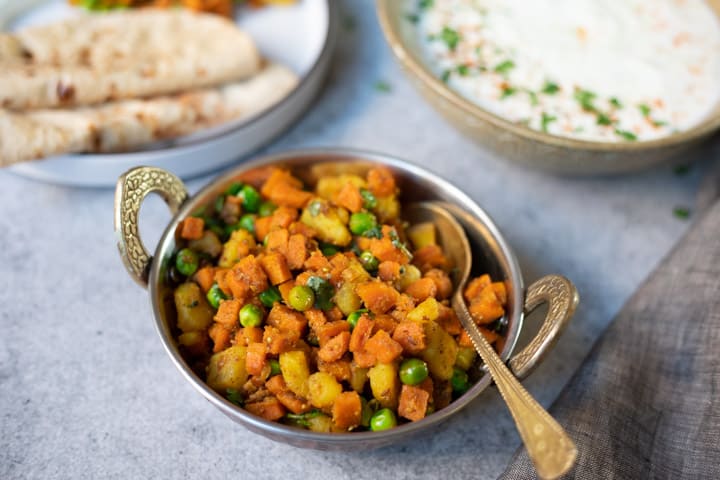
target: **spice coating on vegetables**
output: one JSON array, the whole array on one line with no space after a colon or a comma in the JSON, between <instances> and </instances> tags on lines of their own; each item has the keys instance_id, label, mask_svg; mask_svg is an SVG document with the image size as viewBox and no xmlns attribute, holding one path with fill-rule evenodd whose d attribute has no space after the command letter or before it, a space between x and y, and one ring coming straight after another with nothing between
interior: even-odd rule
<instances>
[{"instance_id":1,"label":"spice coating on vegetables","mask_svg":"<svg viewBox=\"0 0 720 480\"><path fill-rule=\"evenodd\" d=\"M468 373L476 362L475 349L448 302L454 290L450 276L453 266L437 242L434 225L426 223L409 226L402 221L398 187L391 171L383 167L370 168L364 176L345 174L321 177L311 191L287 170L268 166L239 176L221 195L178 225L178 249L168 268L168 281L173 283L179 345L185 359L207 384L233 403L262 418L319 432L380 431L424 418L466 392L478 377ZM483 275L470 281L463 292L472 316L489 342L502 349L506 295L505 284Z\"/></svg>"}]
</instances>

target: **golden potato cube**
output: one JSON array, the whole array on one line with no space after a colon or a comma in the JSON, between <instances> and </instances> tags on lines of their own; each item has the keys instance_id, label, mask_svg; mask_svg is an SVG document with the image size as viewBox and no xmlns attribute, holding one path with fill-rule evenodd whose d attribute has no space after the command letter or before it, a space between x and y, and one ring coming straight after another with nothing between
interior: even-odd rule
<instances>
[{"instance_id":1,"label":"golden potato cube","mask_svg":"<svg viewBox=\"0 0 720 480\"><path fill-rule=\"evenodd\" d=\"M455 362L455 366L463 370L468 370L472 366L475 361L477 357L477 353L474 348L470 347L459 347L458 350Z\"/></svg>"},{"instance_id":2,"label":"golden potato cube","mask_svg":"<svg viewBox=\"0 0 720 480\"><path fill-rule=\"evenodd\" d=\"M400 385L398 374L398 367L394 363L386 364L380 363L372 367L368 372L368 376L370 383L371 390L375 399L377 399L382 406L393 409L397 408L399 395Z\"/></svg>"},{"instance_id":3,"label":"golden potato cube","mask_svg":"<svg viewBox=\"0 0 720 480\"><path fill-rule=\"evenodd\" d=\"M453 337L450 335L434 321L430 321L425 324L425 329L427 348L420 353L420 357L427 362L430 374L435 378L439 380L448 380L452 377L453 369L457 356L458 346Z\"/></svg>"},{"instance_id":4,"label":"golden potato cube","mask_svg":"<svg viewBox=\"0 0 720 480\"><path fill-rule=\"evenodd\" d=\"M177 313L177 325L180 330L184 332L188 332L201 331L207 329L213 320L214 312L203 295L198 285L192 282L188 282L180 285L174 290L174 301Z\"/></svg>"},{"instance_id":5,"label":"golden potato cube","mask_svg":"<svg viewBox=\"0 0 720 480\"><path fill-rule=\"evenodd\" d=\"M346 184L352 184L359 188L366 188L366 181L360 176L349 174L343 174L331 177L327 176L320 177L317 183L316 190L317 194L324 199L331 200L335 195L341 191Z\"/></svg>"},{"instance_id":6,"label":"golden potato cube","mask_svg":"<svg viewBox=\"0 0 720 480\"><path fill-rule=\"evenodd\" d=\"M436 245L436 233L434 224L430 222L425 222L423 223L417 224L410 227L405 231L412 244L416 251L417 250L429 245Z\"/></svg>"},{"instance_id":7,"label":"golden potato cube","mask_svg":"<svg viewBox=\"0 0 720 480\"><path fill-rule=\"evenodd\" d=\"M408 313L406 319L412 321L422 323L437 320L440 314L440 305L436 299L432 297L429 297Z\"/></svg>"},{"instance_id":8,"label":"golden potato cube","mask_svg":"<svg viewBox=\"0 0 720 480\"><path fill-rule=\"evenodd\" d=\"M335 304L342 312L346 316L361 308L362 304L360 297L355 292L355 284L345 282L335 293L334 300Z\"/></svg>"},{"instance_id":9,"label":"golden potato cube","mask_svg":"<svg viewBox=\"0 0 720 480\"><path fill-rule=\"evenodd\" d=\"M333 207L325 200L316 198L309 203L302 213L300 218L301 222L313 228L317 233L319 239L324 242L340 246L347 246L352 240L352 236L346 225L350 216L345 209L337 207Z\"/></svg>"},{"instance_id":10,"label":"golden potato cube","mask_svg":"<svg viewBox=\"0 0 720 480\"><path fill-rule=\"evenodd\" d=\"M353 363L351 365L351 376L349 381L351 388L357 392L362 393L368 378L368 368L364 367L360 367Z\"/></svg>"},{"instance_id":11,"label":"golden potato cube","mask_svg":"<svg viewBox=\"0 0 720 480\"><path fill-rule=\"evenodd\" d=\"M311 375L308 379L309 400L312 405L319 408L331 407L335 399L342 391L342 387L331 374L324 372L318 372Z\"/></svg>"},{"instance_id":12,"label":"golden potato cube","mask_svg":"<svg viewBox=\"0 0 720 480\"><path fill-rule=\"evenodd\" d=\"M250 253L251 249L255 247L256 243L252 234L246 230L242 229L233 231L228 241L223 246L223 250L218 265L223 268L230 268Z\"/></svg>"},{"instance_id":13,"label":"golden potato cube","mask_svg":"<svg viewBox=\"0 0 720 480\"><path fill-rule=\"evenodd\" d=\"M305 352L300 350L295 350L282 353L279 356L280 369L286 384L291 391L302 398L307 399L309 394L308 384L308 380L310 376L307 357Z\"/></svg>"},{"instance_id":14,"label":"golden potato cube","mask_svg":"<svg viewBox=\"0 0 720 480\"><path fill-rule=\"evenodd\" d=\"M408 286L421 278L422 274L416 266L412 265L404 265L399 278L395 283L395 287L400 291L404 291Z\"/></svg>"},{"instance_id":15,"label":"golden potato cube","mask_svg":"<svg viewBox=\"0 0 720 480\"><path fill-rule=\"evenodd\" d=\"M400 204L395 194L390 196L382 197L376 197L377 205L374 210L380 222L384 223L388 223L398 218L400 211Z\"/></svg>"},{"instance_id":16,"label":"golden potato cube","mask_svg":"<svg viewBox=\"0 0 720 480\"><path fill-rule=\"evenodd\" d=\"M216 391L223 393L229 388L238 389L242 387L247 380L248 376L245 365L246 357L246 347L236 345L213 355L210 359L209 364L206 371L207 375L207 384Z\"/></svg>"}]
</instances>

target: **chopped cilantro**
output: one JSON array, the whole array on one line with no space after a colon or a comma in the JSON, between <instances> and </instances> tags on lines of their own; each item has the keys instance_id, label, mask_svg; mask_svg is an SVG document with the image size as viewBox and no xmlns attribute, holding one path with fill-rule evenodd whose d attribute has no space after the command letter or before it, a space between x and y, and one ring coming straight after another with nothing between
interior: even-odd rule
<instances>
[{"instance_id":1,"label":"chopped cilantro","mask_svg":"<svg viewBox=\"0 0 720 480\"><path fill-rule=\"evenodd\" d=\"M506 60L502 62L495 66L494 70L496 73L505 74L507 73L514 68L515 68L515 63L511 60Z\"/></svg>"},{"instance_id":2,"label":"chopped cilantro","mask_svg":"<svg viewBox=\"0 0 720 480\"><path fill-rule=\"evenodd\" d=\"M443 72L441 76L441 80L445 83L447 83L449 79L451 74L451 70L448 69Z\"/></svg>"},{"instance_id":3,"label":"chopped cilantro","mask_svg":"<svg viewBox=\"0 0 720 480\"><path fill-rule=\"evenodd\" d=\"M555 83L547 80L542 88L542 93L549 94L551 95L557 93L560 89L559 85Z\"/></svg>"},{"instance_id":4,"label":"chopped cilantro","mask_svg":"<svg viewBox=\"0 0 720 480\"><path fill-rule=\"evenodd\" d=\"M673 209L673 213L675 217L684 220L688 219L690 216L690 211L688 208L679 206Z\"/></svg>"},{"instance_id":5,"label":"chopped cilantro","mask_svg":"<svg viewBox=\"0 0 720 480\"><path fill-rule=\"evenodd\" d=\"M371 210L377 207L377 199L373 193L366 189L360 189L360 194L363 200L363 207L368 210Z\"/></svg>"},{"instance_id":6,"label":"chopped cilantro","mask_svg":"<svg viewBox=\"0 0 720 480\"><path fill-rule=\"evenodd\" d=\"M516 88L509 86L504 86L502 89L502 93L500 99L502 100L507 98L513 95L517 90Z\"/></svg>"},{"instance_id":7,"label":"chopped cilantro","mask_svg":"<svg viewBox=\"0 0 720 480\"><path fill-rule=\"evenodd\" d=\"M382 238L382 233L380 225L375 225L375 226L363 232L362 236L369 238L378 238L378 239Z\"/></svg>"},{"instance_id":8,"label":"chopped cilantro","mask_svg":"<svg viewBox=\"0 0 720 480\"><path fill-rule=\"evenodd\" d=\"M652 124L656 127L667 126L668 124L668 122L659 120L652 120Z\"/></svg>"},{"instance_id":9,"label":"chopped cilantro","mask_svg":"<svg viewBox=\"0 0 720 480\"><path fill-rule=\"evenodd\" d=\"M445 26L442 31L440 36L450 50L455 50L460 40L460 34L455 30Z\"/></svg>"},{"instance_id":10,"label":"chopped cilantro","mask_svg":"<svg viewBox=\"0 0 720 480\"><path fill-rule=\"evenodd\" d=\"M392 90L391 85L384 81L380 80L376 82L375 81L374 88L375 90L386 93L391 91Z\"/></svg>"},{"instance_id":11,"label":"chopped cilantro","mask_svg":"<svg viewBox=\"0 0 720 480\"><path fill-rule=\"evenodd\" d=\"M305 413L296 414L290 413L285 414L285 418L290 422L300 426L306 427L310 426L309 420L322 415L322 412L318 410L312 410Z\"/></svg>"},{"instance_id":12,"label":"chopped cilantro","mask_svg":"<svg viewBox=\"0 0 720 480\"><path fill-rule=\"evenodd\" d=\"M550 115L545 112L542 112L541 125L542 131L547 133L548 129L548 125L552 122L556 121L557 117Z\"/></svg>"},{"instance_id":13,"label":"chopped cilantro","mask_svg":"<svg viewBox=\"0 0 720 480\"><path fill-rule=\"evenodd\" d=\"M651 112L651 108L646 104L639 104L638 107L641 113L644 117L648 117L649 116Z\"/></svg>"},{"instance_id":14,"label":"chopped cilantro","mask_svg":"<svg viewBox=\"0 0 720 480\"><path fill-rule=\"evenodd\" d=\"M587 90L577 89L574 94L574 97L585 111L593 112L597 110L593 104L594 99L596 98L596 94Z\"/></svg>"},{"instance_id":15,"label":"chopped cilantro","mask_svg":"<svg viewBox=\"0 0 720 480\"><path fill-rule=\"evenodd\" d=\"M628 141L633 141L637 140L637 136L633 133L628 131L619 129L615 129L615 133L619 136Z\"/></svg>"},{"instance_id":16,"label":"chopped cilantro","mask_svg":"<svg viewBox=\"0 0 720 480\"><path fill-rule=\"evenodd\" d=\"M609 126L613 123L611 119L607 114L600 112L598 112L597 117L597 124L600 125L605 126Z\"/></svg>"},{"instance_id":17,"label":"chopped cilantro","mask_svg":"<svg viewBox=\"0 0 720 480\"><path fill-rule=\"evenodd\" d=\"M420 0L418 4L419 8L422 10L432 7L434 3L434 0Z\"/></svg>"},{"instance_id":18,"label":"chopped cilantro","mask_svg":"<svg viewBox=\"0 0 720 480\"><path fill-rule=\"evenodd\" d=\"M622 105L620 101L615 97L611 97L609 100L609 103L614 107L618 109L622 108Z\"/></svg>"},{"instance_id":19,"label":"chopped cilantro","mask_svg":"<svg viewBox=\"0 0 720 480\"><path fill-rule=\"evenodd\" d=\"M315 295L315 307L321 310L328 310L334 307L332 299L334 295L334 288L329 281L317 276L312 276L307 279L306 285L312 289Z\"/></svg>"},{"instance_id":20,"label":"chopped cilantro","mask_svg":"<svg viewBox=\"0 0 720 480\"><path fill-rule=\"evenodd\" d=\"M405 17L408 21L414 24L417 24L419 21L419 16L416 14L409 14L411 13L407 14L406 13Z\"/></svg>"},{"instance_id":21,"label":"chopped cilantro","mask_svg":"<svg viewBox=\"0 0 720 480\"><path fill-rule=\"evenodd\" d=\"M463 76L467 76L469 72L469 69L467 65L460 65L457 67L457 71L459 75Z\"/></svg>"},{"instance_id":22,"label":"chopped cilantro","mask_svg":"<svg viewBox=\"0 0 720 480\"><path fill-rule=\"evenodd\" d=\"M536 106L539 104L539 100L537 95L535 92L528 90L527 92L532 106Z\"/></svg>"},{"instance_id":23,"label":"chopped cilantro","mask_svg":"<svg viewBox=\"0 0 720 480\"><path fill-rule=\"evenodd\" d=\"M239 406L243 406L243 399L241 394L237 389L229 388L225 390L227 395L228 400L234 404Z\"/></svg>"}]
</instances>

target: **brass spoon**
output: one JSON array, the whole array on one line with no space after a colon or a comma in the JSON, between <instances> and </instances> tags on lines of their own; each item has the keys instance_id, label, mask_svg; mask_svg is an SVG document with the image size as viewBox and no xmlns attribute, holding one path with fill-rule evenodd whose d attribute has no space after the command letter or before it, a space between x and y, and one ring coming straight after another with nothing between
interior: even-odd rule
<instances>
[{"instance_id":1,"label":"brass spoon","mask_svg":"<svg viewBox=\"0 0 720 480\"><path fill-rule=\"evenodd\" d=\"M478 329L470 315L464 301L462 292L470 274L472 262L471 248L464 230L457 220L439 202L422 202L410 204L403 209L403 214L411 223L430 222L434 224L438 232L444 252L451 258L458 269L456 280L456 291L452 299L452 305L494 381L513 417L520 435L539 476L545 479L554 479L566 473L575 462L577 451L574 443L563 429L549 414L527 391L510 371Z\"/></svg>"}]
</instances>

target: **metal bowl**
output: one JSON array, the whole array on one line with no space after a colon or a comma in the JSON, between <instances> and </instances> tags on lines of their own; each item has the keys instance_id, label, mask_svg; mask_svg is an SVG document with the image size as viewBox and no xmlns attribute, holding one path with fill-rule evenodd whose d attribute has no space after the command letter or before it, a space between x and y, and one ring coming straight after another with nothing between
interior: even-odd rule
<instances>
[{"instance_id":1,"label":"metal bowl","mask_svg":"<svg viewBox=\"0 0 720 480\"><path fill-rule=\"evenodd\" d=\"M385 36L395 56L410 80L430 104L459 130L473 140L491 149L503 157L529 167L562 174L579 175L620 174L642 170L677 158L678 154L694 146L720 128L720 104L716 105L710 115L701 123L692 128L656 140L632 142L595 142L548 134L507 120L484 109L452 89L438 78L425 63L417 42L413 41L412 26L406 19L409 2L393 0L376 0L378 15ZM720 18L720 0L708 0L709 5Z\"/></svg>"},{"instance_id":2,"label":"metal bowl","mask_svg":"<svg viewBox=\"0 0 720 480\"><path fill-rule=\"evenodd\" d=\"M543 277L525 290L522 276L515 255L488 215L466 195L446 181L420 167L386 155L347 150L328 150L296 151L262 157L216 179L190 199L179 178L164 170L152 167L140 167L130 170L119 179L115 199L115 230L118 237L120 254L131 276L144 287L148 288L157 329L162 343L178 370L197 391L228 417L255 432L272 439L300 447L339 450L377 447L407 439L443 421L465 406L491 384L491 377L485 373L480 362L475 367L475 384L469 391L446 407L417 422L412 422L384 432L316 433L264 420L233 404L207 386L202 378L196 375L180 354L176 341L175 318L172 290L165 280L168 266L176 246L176 229L180 221L200 207L208 204L241 174L270 165L286 167L310 186L322 175L350 172L363 174L372 165L381 164L390 168L396 176L401 193L401 202L432 200L446 202L465 228L473 248L475 272L489 272L492 277L505 281L508 290L507 335L500 354L519 378L524 378L543 359L574 312L577 301L576 289L567 279L554 275ZM138 233L138 217L141 204L146 195L153 192L160 193L174 213L152 257L144 247ZM524 315L542 303L548 303L548 312L537 336L519 353L513 353L522 328Z\"/></svg>"}]
</instances>

